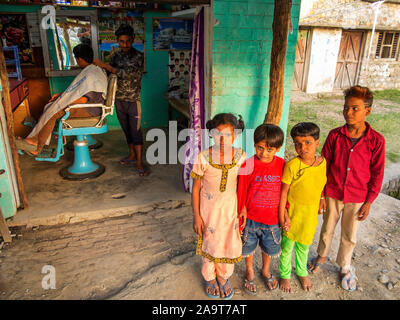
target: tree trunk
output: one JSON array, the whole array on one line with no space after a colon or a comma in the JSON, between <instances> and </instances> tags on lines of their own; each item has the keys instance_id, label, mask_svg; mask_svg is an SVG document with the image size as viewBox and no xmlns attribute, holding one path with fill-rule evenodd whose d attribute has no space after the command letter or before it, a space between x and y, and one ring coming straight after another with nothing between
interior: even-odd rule
<instances>
[{"instance_id":1,"label":"tree trunk","mask_svg":"<svg viewBox=\"0 0 400 320\"><path fill-rule=\"evenodd\" d=\"M269 101L267 113L264 120L264 123L271 123L279 126L283 108L284 86L285 59L287 50L289 25L291 16L291 12L292 0L275 0L274 8L273 31L273 37L271 53L270 76Z\"/></svg>"}]
</instances>

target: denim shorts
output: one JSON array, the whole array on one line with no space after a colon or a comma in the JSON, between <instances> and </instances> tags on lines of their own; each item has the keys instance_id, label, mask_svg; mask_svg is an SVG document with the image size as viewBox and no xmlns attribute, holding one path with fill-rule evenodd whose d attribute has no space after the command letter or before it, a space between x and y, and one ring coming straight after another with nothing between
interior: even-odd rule
<instances>
[{"instance_id":1,"label":"denim shorts","mask_svg":"<svg viewBox=\"0 0 400 320\"><path fill-rule=\"evenodd\" d=\"M256 249L258 242L263 252L270 256L275 257L280 255L281 251L281 230L279 224L273 225L267 225L247 219L245 227L242 234L243 249L242 247L242 256L246 257L247 256L251 255Z\"/></svg>"}]
</instances>

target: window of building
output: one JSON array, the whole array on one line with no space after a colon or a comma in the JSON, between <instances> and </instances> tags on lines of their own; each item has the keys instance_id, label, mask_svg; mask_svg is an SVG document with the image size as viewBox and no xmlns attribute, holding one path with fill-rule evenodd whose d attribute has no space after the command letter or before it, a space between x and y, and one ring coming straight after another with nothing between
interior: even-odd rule
<instances>
[{"instance_id":1,"label":"window of building","mask_svg":"<svg viewBox=\"0 0 400 320\"><path fill-rule=\"evenodd\" d=\"M378 43L377 42L376 54L376 58L381 59L395 59L398 57L399 51L399 37L400 33L398 32L379 32Z\"/></svg>"}]
</instances>

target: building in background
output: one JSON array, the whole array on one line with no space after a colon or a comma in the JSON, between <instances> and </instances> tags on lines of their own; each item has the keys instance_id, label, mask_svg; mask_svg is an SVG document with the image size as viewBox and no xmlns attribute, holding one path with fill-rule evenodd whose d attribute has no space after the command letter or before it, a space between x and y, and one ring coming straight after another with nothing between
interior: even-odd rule
<instances>
[{"instance_id":1,"label":"building in background","mask_svg":"<svg viewBox=\"0 0 400 320\"><path fill-rule=\"evenodd\" d=\"M298 40L297 44L295 69L293 81L293 89L309 93L330 92L344 89L352 85L358 84L368 86L372 89L400 89L400 70L399 47L400 25L400 0L384 1L338 0L310 0L301 2Z\"/></svg>"}]
</instances>

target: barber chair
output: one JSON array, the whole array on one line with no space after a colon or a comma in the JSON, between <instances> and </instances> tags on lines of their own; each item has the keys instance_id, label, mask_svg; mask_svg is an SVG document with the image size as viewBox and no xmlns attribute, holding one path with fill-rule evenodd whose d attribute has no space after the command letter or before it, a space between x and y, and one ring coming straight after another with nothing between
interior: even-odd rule
<instances>
[{"instance_id":1,"label":"barber chair","mask_svg":"<svg viewBox=\"0 0 400 320\"><path fill-rule=\"evenodd\" d=\"M105 172L105 168L102 164L92 161L90 156L88 139L89 135L102 134L108 131L106 117L113 114L114 109L115 95L117 87L117 75L111 74L108 79L108 85L105 104L78 104L72 105L65 109L66 113L58 122L53 133L58 136L56 150L51 150L47 156L43 150L35 159L38 161L46 161L57 162L64 153L64 147L66 136L77 136L73 143L74 147L74 161L72 165L62 168L59 173L64 179L71 180L81 180L98 177ZM102 115L97 117L69 118L69 111L74 108L88 108L91 107L102 107Z\"/></svg>"}]
</instances>

